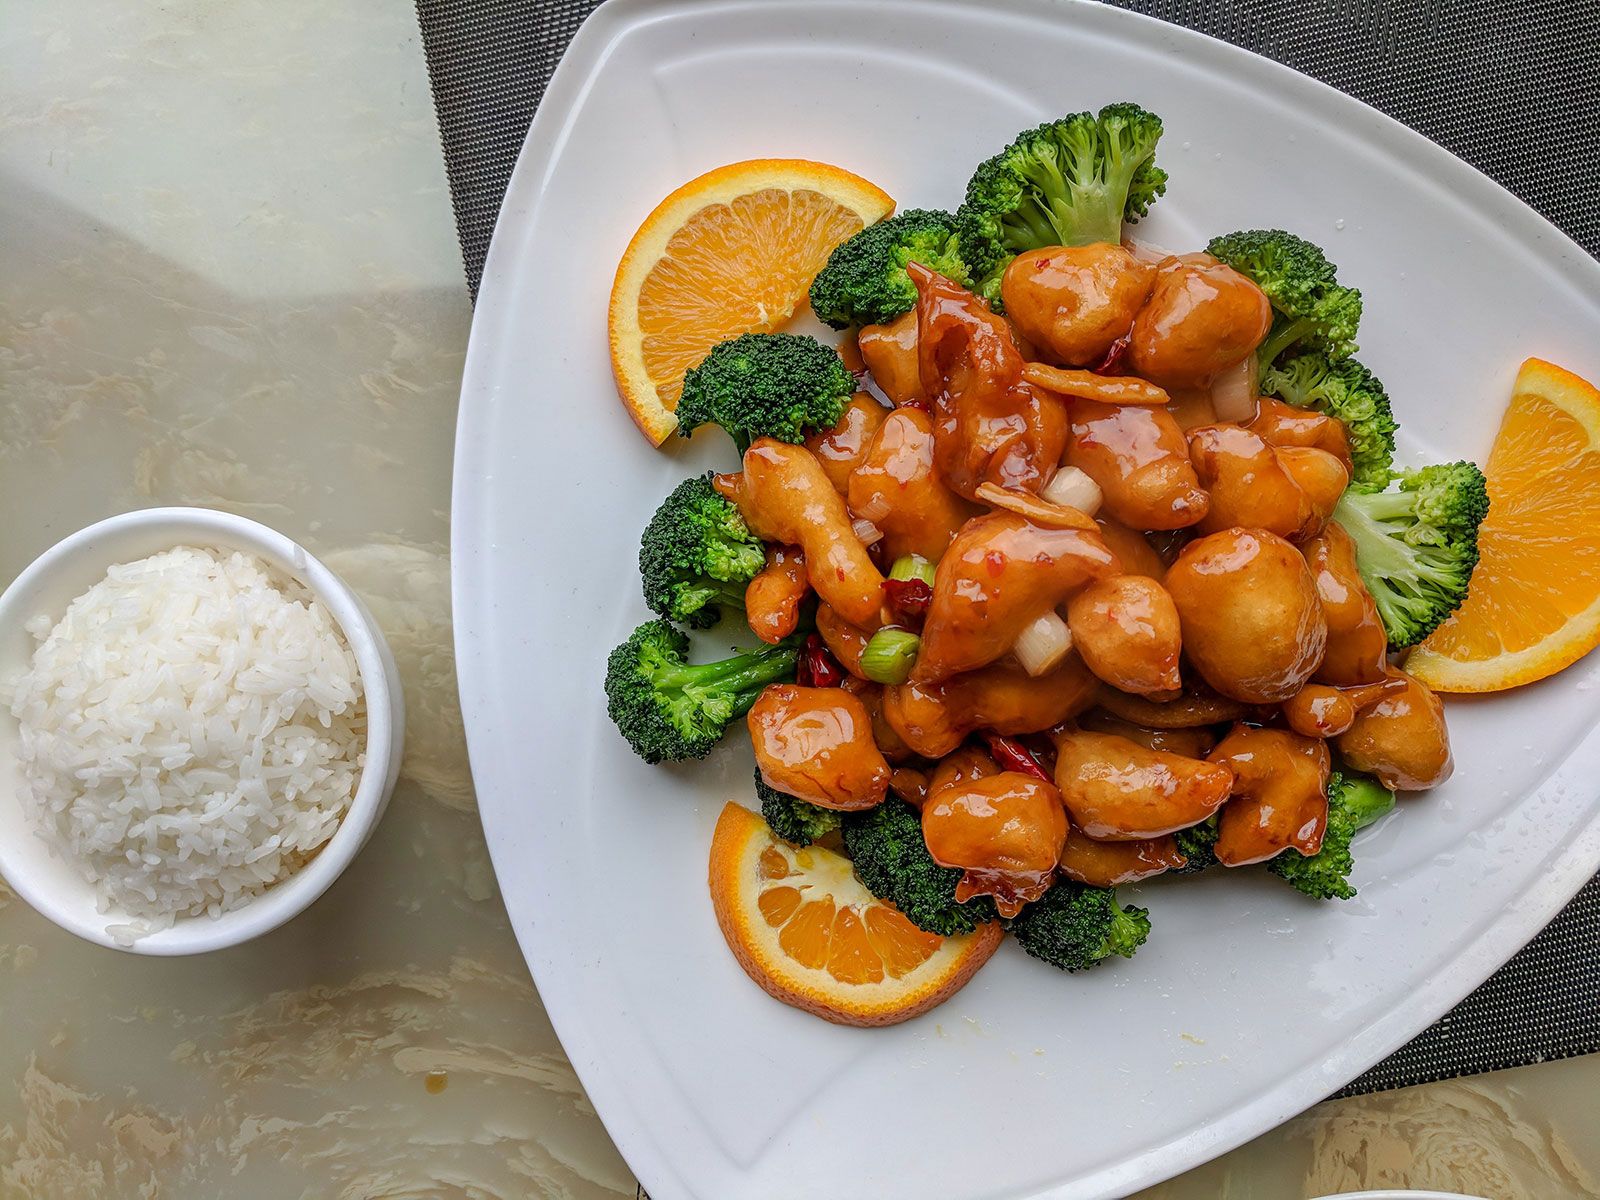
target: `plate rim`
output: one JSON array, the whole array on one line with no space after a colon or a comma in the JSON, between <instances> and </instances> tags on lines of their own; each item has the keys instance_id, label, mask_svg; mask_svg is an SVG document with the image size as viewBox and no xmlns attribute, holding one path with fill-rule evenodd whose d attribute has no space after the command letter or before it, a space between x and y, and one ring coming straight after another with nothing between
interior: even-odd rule
<instances>
[{"instance_id":1,"label":"plate rim","mask_svg":"<svg viewBox=\"0 0 1600 1200\"><path fill-rule=\"evenodd\" d=\"M487 555L476 534L490 499L477 425L494 406L493 366L503 335L500 294L513 286L516 268L506 247L536 211L572 114L617 42L640 25L692 14L706 19L748 10L848 8L845 0L607 0L583 20L550 80L519 151L484 262L464 366L454 452L451 511L451 590L458 685L479 812L496 875L513 868L501 823L510 817L496 796L515 796L514 782L496 771L489 684L489 623L480 609L493 604L479 576ZM1407 1006L1384 1012L1353 1034L1319 1072L1305 1071L1239 1105L1217 1122L1084 1176L1015 1195L1017 1200L1095 1196L1114 1196L1170 1178L1251 1140L1321 1100L1409 1041L1465 998L1538 933L1600 868L1600 816L1547 856L1545 874L1485 926L1468 953L1418 985ZM1153 17L1089 0L877 0L886 7L944 9L1086 23L1103 35L1147 47L1153 43L1225 63L1244 55L1264 86L1339 105L1341 117L1370 121L1368 133L1390 153L1404 152L1444 186L1456 180L1472 190L1465 201L1478 215L1514 218L1516 240L1575 286L1582 275L1600 292L1600 262L1510 190L1419 132L1349 94L1253 51ZM697 1194L630 1098L619 1062L598 1048L602 1040L572 998L532 922L511 912L507 916L555 1031L610 1138L640 1181L658 1197ZM1600 750L1600 726L1588 731L1538 786L1542 792ZM1405 1014L1427 1013L1420 1022Z\"/></svg>"}]
</instances>

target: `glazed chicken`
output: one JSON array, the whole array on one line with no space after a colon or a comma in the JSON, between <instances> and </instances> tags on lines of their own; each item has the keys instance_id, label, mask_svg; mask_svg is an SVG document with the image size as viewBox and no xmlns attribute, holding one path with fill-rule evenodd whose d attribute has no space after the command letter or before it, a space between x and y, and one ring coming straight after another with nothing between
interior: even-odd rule
<instances>
[{"instance_id":1,"label":"glazed chicken","mask_svg":"<svg viewBox=\"0 0 1600 1200\"><path fill-rule=\"evenodd\" d=\"M841 495L846 494L850 475L862 460L879 429L892 413L869 394L857 393L849 402L841 419L832 429L811 435L804 443L814 456L832 485Z\"/></svg>"},{"instance_id":2,"label":"glazed chicken","mask_svg":"<svg viewBox=\"0 0 1600 1200\"><path fill-rule=\"evenodd\" d=\"M1264 530L1235 529L1214 533L1187 545L1167 575L1166 586L1179 612L1185 653L1208 684L1223 696L1249 703L1272 703L1286 700L1299 691L1321 662L1327 639L1327 627L1314 579L1297 550L1284 539Z\"/></svg>"},{"instance_id":3,"label":"glazed chicken","mask_svg":"<svg viewBox=\"0 0 1600 1200\"><path fill-rule=\"evenodd\" d=\"M917 338L921 382L933 405L936 467L947 485L961 496L976 500L978 486L985 482L1035 492L1047 481L1059 462L1067 434L1065 404L1021 381L1024 362L1007 324L964 288L914 263L907 269L918 289Z\"/></svg>"},{"instance_id":4,"label":"glazed chicken","mask_svg":"<svg viewBox=\"0 0 1600 1200\"><path fill-rule=\"evenodd\" d=\"M930 792L922 811L922 827L929 854L938 864L963 870L955 895L957 902L989 894L1002 916L1016 916L1025 902L1038 899L1051 884L1067 834L1068 822L1055 786L1017 771L1000 773L950 784Z\"/></svg>"},{"instance_id":5,"label":"glazed chicken","mask_svg":"<svg viewBox=\"0 0 1600 1200\"><path fill-rule=\"evenodd\" d=\"M1398 669L1390 667L1387 678L1403 683L1403 688L1359 712L1349 728L1334 739L1340 756L1354 769L1375 775L1387 788L1404 791L1433 788L1448 780L1454 768L1442 701L1420 681Z\"/></svg>"},{"instance_id":6,"label":"glazed chicken","mask_svg":"<svg viewBox=\"0 0 1600 1200\"><path fill-rule=\"evenodd\" d=\"M1264 341L1272 322L1271 306L1259 288L1243 275L1205 254L1169 257L1158 264L1152 293L1133 322L1128 357L1133 373L1170 389L1208 385L1219 373L1241 362Z\"/></svg>"},{"instance_id":7,"label":"glazed chicken","mask_svg":"<svg viewBox=\"0 0 1600 1200\"><path fill-rule=\"evenodd\" d=\"M1232 796L1221 811L1215 853L1223 865L1240 866L1263 861L1291 848L1307 856L1320 851L1328 813L1326 790L1331 761L1326 742L1282 730L1239 725L1208 755L1208 761L1227 769L1233 777Z\"/></svg>"},{"instance_id":8,"label":"glazed chicken","mask_svg":"<svg viewBox=\"0 0 1600 1200\"><path fill-rule=\"evenodd\" d=\"M1095 531L1043 528L1013 514L1000 512L973 519L963 528L939 562L919 656L911 676L914 682L932 682L989 664L1010 650L1024 626L1066 600L1072 592L1091 580L1115 574L1119 563Z\"/></svg>"},{"instance_id":9,"label":"glazed chicken","mask_svg":"<svg viewBox=\"0 0 1600 1200\"><path fill-rule=\"evenodd\" d=\"M809 581L818 594L848 620L863 626L877 620L883 577L855 533L844 500L834 488L813 454L804 448L765 438L756 440L744 455L744 471L736 475L716 477L717 491L734 501L750 530L762 540L800 546Z\"/></svg>"},{"instance_id":10,"label":"glazed chicken","mask_svg":"<svg viewBox=\"0 0 1600 1200\"><path fill-rule=\"evenodd\" d=\"M981 729L1007 736L1041 732L1079 715L1094 703L1100 684L1077 656L1070 656L1057 669L1036 678L1015 665L999 663L927 684L911 682L884 690L884 716L902 738L918 755L935 760L953 752L969 735Z\"/></svg>"},{"instance_id":11,"label":"glazed chicken","mask_svg":"<svg viewBox=\"0 0 1600 1200\"><path fill-rule=\"evenodd\" d=\"M964 524L983 510L960 496L942 482L934 467L935 451L932 417L916 408L899 408L885 419L848 478L847 491L850 510L857 517L869 521L883 534L881 545L884 559L891 562L908 555L917 555L936 563Z\"/></svg>"},{"instance_id":12,"label":"glazed chicken","mask_svg":"<svg viewBox=\"0 0 1600 1200\"><path fill-rule=\"evenodd\" d=\"M1182 429L1167 408L1141 405L1115 405L1078 400L1071 409L1071 435L1064 462L1087 473L1103 493L1105 513L1119 522L1138 530L1168 530L1189 527L1201 521L1208 513L1211 499L1199 483Z\"/></svg>"},{"instance_id":13,"label":"glazed chicken","mask_svg":"<svg viewBox=\"0 0 1600 1200\"><path fill-rule=\"evenodd\" d=\"M1212 533L1235 527L1260 528L1296 543L1320 532L1350 480L1347 466L1332 453L1312 447L1277 447L1254 432L1238 425L1222 424L1202 427L1189 432L1190 456L1200 483L1210 496L1210 509L1196 527L1200 533Z\"/></svg>"},{"instance_id":14,"label":"glazed chicken","mask_svg":"<svg viewBox=\"0 0 1600 1200\"><path fill-rule=\"evenodd\" d=\"M842 688L819 688L777 683L768 687L751 708L747 719L761 777L773 788L826 808L849 810L869 808L884 801L891 770L873 738L871 717L861 699Z\"/></svg>"},{"instance_id":15,"label":"glazed chicken","mask_svg":"<svg viewBox=\"0 0 1600 1200\"><path fill-rule=\"evenodd\" d=\"M1122 247L1100 243L1074 247L1047 247L1018 254L1006 269L1001 287L1007 315L1033 345L1058 362L1070 366L1091 366L1103 360L1116 342L1127 335L1155 285L1156 266L1138 259Z\"/></svg>"}]
</instances>

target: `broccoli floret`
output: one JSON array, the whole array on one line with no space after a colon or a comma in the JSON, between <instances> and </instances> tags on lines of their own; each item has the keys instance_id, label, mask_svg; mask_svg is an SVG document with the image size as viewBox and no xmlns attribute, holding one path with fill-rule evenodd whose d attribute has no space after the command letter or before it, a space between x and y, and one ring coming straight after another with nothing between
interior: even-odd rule
<instances>
[{"instance_id":1,"label":"broccoli floret","mask_svg":"<svg viewBox=\"0 0 1600 1200\"><path fill-rule=\"evenodd\" d=\"M1051 887L1039 900L1026 906L1010 925L1009 932L1028 954L1066 971L1084 970L1114 954L1130 958L1148 937L1150 926L1148 909L1119 906L1113 889L1087 886L1063 879Z\"/></svg>"},{"instance_id":2,"label":"broccoli floret","mask_svg":"<svg viewBox=\"0 0 1600 1200\"><path fill-rule=\"evenodd\" d=\"M815 316L834 328L887 322L915 307L917 292L906 271L907 263L918 262L966 287L971 281L959 254L954 216L944 212L914 209L865 228L837 247L810 287L810 303Z\"/></svg>"},{"instance_id":3,"label":"broccoli floret","mask_svg":"<svg viewBox=\"0 0 1600 1200\"><path fill-rule=\"evenodd\" d=\"M1266 367L1292 345L1305 350L1320 350L1333 359L1347 358L1356 348L1355 340L1362 311L1361 292L1338 285L1334 266L1319 247L1283 230L1249 230L1216 237L1207 245L1208 252L1255 282L1264 291L1274 310L1273 325L1258 352L1259 362Z\"/></svg>"},{"instance_id":4,"label":"broccoli floret","mask_svg":"<svg viewBox=\"0 0 1600 1200\"><path fill-rule=\"evenodd\" d=\"M842 827L846 849L863 884L878 898L889 901L912 923L927 932L943 936L965 935L996 916L992 901L982 896L960 904L954 898L963 871L938 865L930 855L924 842L919 812L907 802L893 797L872 809L845 814Z\"/></svg>"},{"instance_id":5,"label":"broccoli floret","mask_svg":"<svg viewBox=\"0 0 1600 1200\"><path fill-rule=\"evenodd\" d=\"M1202 871L1216 864L1215 846L1218 836L1218 817L1214 815L1209 819L1191 827L1177 831L1174 836L1180 851L1186 858L1186 864L1172 873L1178 874Z\"/></svg>"},{"instance_id":6,"label":"broccoli floret","mask_svg":"<svg viewBox=\"0 0 1600 1200\"><path fill-rule=\"evenodd\" d=\"M1392 649L1402 649L1421 641L1458 608L1465 598L1478 557L1477 531L1490 506L1483 472L1467 461L1402 472L1396 488L1379 493L1346 490L1332 514L1355 541L1358 571L1375 600Z\"/></svg>"},{"instance_id":7,"label":"broccoli floret","mask_svg":"<svg viewBox=\"0 0 1600 1200\"><path fill-rule=\"evenodd\" d=\"M1357 893L1346 879L1353 866L1350 844L1355 832L1390 812L1395 804L1395 794L1369 775L1335 769L1330 775L1327 788L1329 810L1322 846L1317 855L1305 856L1291 848L1270 860L1267 868L1307 895L1317 899L1349 899Z\"/></svg>"},{"instance_id":8,"label":"broccoli floret","mask_svg":"<svg viewBox=\"0 0 1600 1200\"><path fill-rule=\"evenodd\" d=\"M1346 428L1354 469L1350 485L1362 491L1381 491L1390 481L1397 425L1393 417L1390 401L1382 382L1353 357L1335 361L1319 350L1296 354L1262 370L1259 391L1300 408L1310 408L1340 420Z\"/></svg>"},{"instance_id":9,"label":"broccoli floret","mask_svg":"<svg viewBox=\"0 0 1600 1200\"><path fill-rule=\"evenodd\" d=\"M1120 242L1123 221L1137 221L1166 189L1167 174L1154 163L1155 150L1163 130L1160 118L1134 104L1121 102L1101 109L1098 115L1082 111L1020 133L1008 147L979 166L971 178L956 221L960 253L978 292L998 308L1003 270L1017 253L1046 246Z\"/></svg>"},{"instance_id":10,"label":"broccoli floret","mask_svg":"<svg viewBox=\"0 0 1600 1200\"><path fill-rule=\"evenodd\" d=\"M810 336L781 333L750 333L716 345L699 364L686 373L677 413L679 433L686 437L702 424L718 424L732 436L742 454L756 438L767 437L798 444L813 430L828 430L838 423L857 384L835 351Z\"/></svg>"},{"instance_id":11,"label":"broccoli floret","mask_svg":"<svg viewBox=\"0 0 1600 1200\"><path fill-rule=\"evenodd\" d=\"M687 664L688 638L665 620L653 620L638 627L609 657L604 685L610 717L637 754L648 763L705 757L720 738L728 724L745 714L769 683L794 679L800 644L798 636L759 651L704 665Z\"/></svg>"},{"instance_id":12,"label":"broccoli floret","mask_svg":"<svg viewBox=\"0 0 1600 1200\"><path fill-rule=\"evenodd\" d=\"M750 533L736 505L716 493L709 473L683 481L663 502L646 527L641 538L639 565L646 604L660 616L698 628L708 628L719 619L721 605L742 611L746 586L765 565L764 544Z\"/></svg>"},{"instance_id":13,"label":"broccoli floret","mask_svg":"<svg viewBox=\"0 0 1600 1200\"><path fill-rule=\"evenodd\" d=\"M762 817L776 835L795 846L802 847L832 831L840 828L842 813L815 804L774 788L764 782L758 766L755 776L755 790L761 806Z\"/></svg>"}]
</instances>

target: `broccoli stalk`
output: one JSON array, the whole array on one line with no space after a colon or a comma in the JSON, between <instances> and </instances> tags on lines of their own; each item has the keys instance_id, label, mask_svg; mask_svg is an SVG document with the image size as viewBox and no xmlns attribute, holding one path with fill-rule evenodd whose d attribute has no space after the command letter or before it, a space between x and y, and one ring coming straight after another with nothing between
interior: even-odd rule
<instances>
[{"instance_id":1,"label":"broccoli stalk","mask_svg":"<svg viewBox=\"0 0 1600 1200\"><path fill-rule=\"evenodd\" d=\"M1490 506L1483 472L1469 462L1457 462L1403 472L1395 489L1379 493L1346 490L1332 515L1355 541L1358 571L1375 601L1392 649L1398 650L1421 641L1456 610L1465 599L1478 556L1477 531Z\"/></svg>"},{"instance_id":2,"label":"broccoli stalk","mask_svg":"<svg viewBox=\"0 0 1600 1200\"><path fill-rule=\"evenodd\" d=\"M1354 865L1350 847L1354 833L1390 812L1395 804L1395 794L1369 775L1335 769L1330 775L1327 787L1329 811L1321 849L1316 855L1306 856L1290 849L1270 860L1268 869L1308 896L1318 899L1349 899L1357 893L1346 878Z\"/></svg>"},{"instance_id":3,"label":"broccoli stalk","mask_svg":"<svg viewBox=\"0 0 1600 1200\"><path fill-rule=\"evenodd\" d=\"M1001 277L1010 260L1022 251L1055 245L1073 246L1120 242L1123 221L1137 221L1165 190L1167 174L1154 164L1154 151L1163 131L1160 118L1132 103L1107 105L1096 115L1083 111L1020 133L1008 147L979 166L968 183L965 200L956 216L960 256L975 283L974 290L999 309Z\"/></svg>"},{"instance_id":4,"label":"broccoli stalk","mask_svg":"<svg viewBox=\"0 0 1600 1200\"><path fill-rule=\"evenodd\" d=\"M814 279L809 294L813 313L833 328L888 322L915 307L917 294L905 268L915 261L965 286L971 281L959 254L954 216L940 211L912 209L861 230L834 249L828 261Z\"/></svg>"},{"instance_id":5,"label":"broccoli stalk","mask_svg":"<svg viewBox=\"0 0 1600 1200\"><path fill-rule=\"evenodd\" d=\"M648 763L700 758L709 753L730 723L745 714L769 683L793 679L801 641L797 636L758 651L703 665L687 664L688 637L665 620L653 620L640 626L609 657L604 685L610 717L637 754Z\"/></svg>"},{"instance_id":6,"label":"broccoli stalk","mask_svg":"<svg viewBox=\"0 0 1600 1200\"><path fill-rule=\"evenodd\" d=\"M1309 408L1338 419L1345 427L1354 468L1350 485L1361 491L1381 491L1390 481L1397 426L1385 387L1369 370L1352 357L1337 361L1320 351L1306 351L1263 369L1258 390L1296 407Z\"/></svg>"},{"instance_id":7,"label":"broccoli stalk","mask_svg":"<svg viewBox=\"0 0 1600 1200\"><path fill-rule=\"evenodd\" d=\"M700 363L686 373L677 412L679 433L686 437L703 424L718 424L732 436L742 455L756 438L769 437L792 444L802 442L810 431L831 429L838 423L857 384L834 350L809 336L781 333L750 333L718 344Z\"/></svg>"},{"instance_id":8,"label":"broccoli stalk","mask_svg":"<svg viewBox=\"0 0 1600 1200\"><path fill-rule=\"evenodd\" d=\"M1215 846L1218 836L1218 817L1214 815L1208 819L1188 828L1179 830L1173 835L1180 851L1185 857L1187 863L1173 873L1191 873L1204 870L1216 864Z\"/></svg>"},{"instance_id":9,"label":"broccoli stalk","mask_svg":"<svg viewBox=\"0 0 1600 1200\"><path fill-rule=\"evenodd\" d=\"M1078 971L1095 965L1113 954L1131 958L1148 937L1150 926L1148 909L1119 906L1113 889L1087 886L1063 879L1051 887L1039 900L1027 905L1010 924L1009 932L1028 954L1066 971Z\"/></svg>"},{"instance_id":10,"label":"broccoli stalk","mask_svg":"<svg viewBox=\"0 0 1600 1200\"><path fill-rule=\"evenodd\" d=\"M842 829L846 849L863 884L876 896L893 904L908 920L925 931L942 936L964 935L997 916L991 900L982 896L961 904L954 899L963 871L938 865L927 850L917 809L901 799L891 798L872 809L844 814Z\"/></svg>"},{"instance_id":11,"label":"broccoli stalk","mask_svg":"<svg viewBox=\"0 0 1600 1200\"><path fill-rule=\"evenodd\" d=\"M1283 230L1248 230L1212 238L1207 251L1256 283L1266 295L1275 313L1272 327L1257 352L1260 365L1267 367L1290 347L1318 350L1335 360L1347 357L1356 349L1355 340L1363 308L1360 291L1338 285L1335 268L1318 246Z\"/></svg>"},{"instance_id":12,"label":"broccoli stalk","mask_svg":"<svg viewBox=\"0 0 1600 1200\"><path fill-rule=\"evenodd\" d=\"M716 493L709 474L684 480L661 504L642 534L639 559L645 602L658 615L700 629L716 624L722 606L743 611L745 587L765 565L764 544L749 531L736 505Z\"/></svg>"},{"instance_id":13,"label":"broccoli stalk","mask_svg":"<svg viewBox=\"0 0 1600 1200\"><path fill-rule=\"evenodd\" d=\"M798 847L805 847L815 840L840 827L842 814L771 787L762 777L758 765L755 775L755 792L760 803L762 817L777 836Z\"/></svg>"}]
</instances>

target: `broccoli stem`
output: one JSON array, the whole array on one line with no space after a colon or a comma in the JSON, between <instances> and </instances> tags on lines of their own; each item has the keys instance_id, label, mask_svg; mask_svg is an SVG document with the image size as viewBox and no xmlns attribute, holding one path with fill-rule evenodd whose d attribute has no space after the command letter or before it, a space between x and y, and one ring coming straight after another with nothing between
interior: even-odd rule
<instances>
[{"instance_id":1,"label":"broccoli stem","mask_svg":"<svg viewBox=\"0 0 1600 1200\"><path fill-rule=\"evenodd\" d=\"M1392 811L1396 802L1394 793L1386 788L1374 784L1369 786L1351 787L1344 793L1343 802L1356 830L1367 827Z\"/></svg>"},{"instance_id":2,"label":"broccoli stem","mask_svg":"<svg viewBox=\"0 0 1600 1200\"><path fill-rule=\"evenodd\" d=\"M1335 508L1335 518L1355 541L1362 573L1369 581L1375 577L1384 581L1398 597L1424 595L1418 581L1430 577L1426 562L1418 557L1403 540L1392 536L1391 530L1382 523L1382 517L1405 517L1414 515L1415 496L1404 492L1387 493L1362 493L1357 500L1347 494Z\"/></svg>"},{"instance_id":3,"label":"broccoli stem","mask_svg":"<svg viewBox=\"0 0 1600 1200\"><path fill-rule=\"evenodd\" d=\"M1400 491L1365 493L1359 503L1359 510L1372 526L1372 532L1389 540L1395 540L1386 535L1378 523L1396 518L1415 518L1416 502L1416 492Z\"/></svg>"},{"instance_id":4,"label":"broccoli stem","mask_svg":"<svg viewBox=\"0 0 1600 1200\"><path fill-rule=\"evenodd\" d=\"M769 684L793 672L797 646L787 639L784 643L752 653L709 664L684 666L656 671L652 678L658 689L715 689L740 693L753 689L756 695Z\"/></svg>"},{"instance_id":5,"label":"broccoli stem","mask_svg":"<svg viewBox=\"0 0 1600 1200\"><path fill-rule=\"evenodd\" d=\"M1305 336L1314 327L1309 318L1303 317L1284 323L1280 328L1270 332L1267 338L1258 349L1258 360L1263 366L1271 364L1282 352Z\"/></svg>"}]
</instances>

